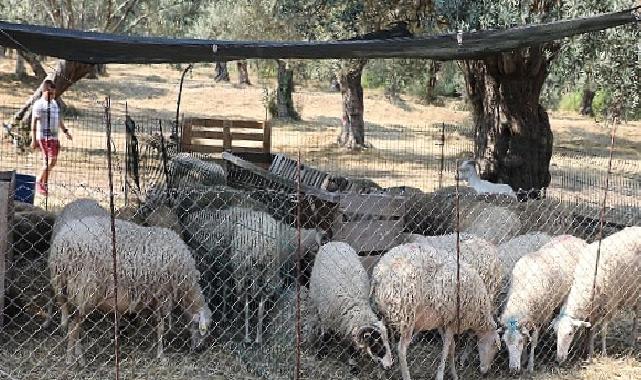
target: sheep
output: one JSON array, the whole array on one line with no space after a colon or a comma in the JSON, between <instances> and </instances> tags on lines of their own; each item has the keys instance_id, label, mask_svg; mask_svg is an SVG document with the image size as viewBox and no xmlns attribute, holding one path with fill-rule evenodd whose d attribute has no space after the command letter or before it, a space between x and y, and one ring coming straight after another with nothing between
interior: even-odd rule
<instances>
[{"instance_id":1,"label":"sheep","mask_svg":"<svg viewBox=\"0 0 641 380\"><path fill-rule=\"evenodd\" d=\"M235 268L232 275L235 284L237 296L244 299L245 327L245 334L244 341L250 344L249 324L250 316L249 305L252 298L257 296L258 300L257 322L255 343L261 344L263 340L263 326L265 310L265 301L284 287L286 278L293 267L293 258L297 249L297 229L276 220L264 212L238 208L230 212L231 234L230 264ZM301 257L307 254L314 255L323 241L324 235L321 231L313 229L301 229L300 239L301 249Z\"/></svg>"},{"instance_id":2,"label":"sheep","mask_svg":"<svg viewBox=\"0 0 641 380\"><path fill-rule=\"evenodd\" d=\"M148 308L154 309L157 319L157 357L163 357L164 316L169 315L174 305L180 305L191 320L192 350L200 346L200 338L206 334L211 320L211 312L207 306L198 282L199 275L188 247L172 230L156 227L143 227L121 220L115 220L118 287L118 303L114 304L114 280L112 272L112 247L110 218L103 216L91 216L69 222L59 229L51 244L48 266L51 274L51 284L63 317L63 327L69 322L68 334L67 363L72 364L75 356L83 366L84 360L79 336L82 323L88 313L95 309L105 312L139 312ZM73 306L76 310L69 321L69 306Z\"/></svg>"},{"instance_id":3,"label":"sheep","mask_svg":"<svg viewBox=\"0 0 641 380\"><path fill-rule=\"evenodd\" d=\"M500 340L495 322L492 315L491 297L488 293L480 276L465 261L459 264L460 281L457 285L457 263L448 255L430 246L411 243L395 247L382 257L374 269L371 288L372 297L378 310L383 314L385 321L400 331L398 354L403 380L411 380L406 357L407 349L415 333L439 328L443 342L442 354L436 379L443 380L447 356L451 358L451 372L454 379L458 378L454 364L454 348L453 335L468 330L474 331L478 338L478 345L481 373L487 373L496 353L500 347ZM460 287L460 315L457 319L457 291Z\"/></svg>"},{"instance_id":4,"label":"sheep","mask_svg":"<svg viewBox=\"0 0 641 380\"><path fill-rule=\"evenodd\" d=\"M527 370L531 373L534 368L534 356L541 328L551 320L555 311L562 303L570 289L573 273L579 258L579 252L587 246L587 242L569 235L562 235L552 239L538 250L523 256L516 264L511 273L511 281L506 304L500 319L501 324L505 330L502 338L507 347L509 355L509 368L511 372L519 372L521 368L521 359L526 339L530 341L530 350Z\"/></svg>"},{"instance_id":5,"label":"sheep","mask_svg":"<svg viewBox=\"0 0 641 380\"><path fill-rule=\"evenodd\" d=\"M459 173L459 178L467 181L470 186L479 194L498 194L505 195L511 198L517 199L516 194L509 185L505 184L492 183L488 181L480 179L476 169L476 162L473 160L467 160L462 162L458 169Z\"/></svg>"},{"instance_id":6,"label":"sheep","mask_svg":"<svg viewBox=\"0 0 641 380\"><path fill-rule=\"evenodd\" d=\"M93 199L81 198L82 199L77 199L69 203L64 207L56 218L52 230L52 238L56 236L57 231L63 226L69 222L74 220L92 216L105 216L109 215L108 211L101 207L97 201Z\"/></svg>"},{"instance_id":7,"label":"sheep","mask_svg":"<svg viewBox=\"0 0 641 380\"><path fill-rule=\"evenodd\" d=\"M576 332L579 327L591 327L589 341L589 358L593 358L594 325L603 323L602 341L602 355L606 354L606 336L607 324L617 310L635 309L635 317L632 337L635 341L637 315L641 305L641 227L628 227L602 240L600 247L600 256L597 264L597 252L599 248L599 242L590 243L580 254L580 258L574 273L573 281L566 301L553 325L557 335L557 361L562 362L567 359L570 345Z\"/></svg>"},{"instance_id":8,"label":"sheep","mask_svg":"<svg viewBox=\"0 0 641 380\"><path fill-rule=\"evenodd\" d=\"M309 289L309 300L320 324L323 336L327 330L336 333L350 341L361 350L365 350L370 357L385 368L392 367L392 358L387 331L385 326L372 310L369 302L370 290L370 280L355 250L347 244L342 242L330 242L321 246L316 256L311 274Z\"/></svg>"},{"instance_id":9,"label":"sheep","mask_svg":"<svg viewBox=\"0 0 641 380\"><path fill-rule=\"evenodd\" d=\"M459 235L459 245L460 259L470 265L481 277L490 296L494 302L500 289L501 281L503 277L500 263L496 246L485 240L477 237L473 235L464 233ZM412 235L406 238L407 242L430 246L440 251L446 252L452 259L456 259L457 250L456 246L457 234L449 234L447 235L432 236Z\"/></svg>"},{"instance_id":10,"label":"sheep","mask_svg":"<svg viewBox=\"0 0 641 380\"><path fill-rule=\"evenodd\" d=\"M498 251L499 259L501 263L503 272L510 275L514 267L520 258L527 254L538 250L552 240L552 238L548 233L535 231L522 235L520 235L502 243L497 247Z\"/></svg>"}]
</instances>

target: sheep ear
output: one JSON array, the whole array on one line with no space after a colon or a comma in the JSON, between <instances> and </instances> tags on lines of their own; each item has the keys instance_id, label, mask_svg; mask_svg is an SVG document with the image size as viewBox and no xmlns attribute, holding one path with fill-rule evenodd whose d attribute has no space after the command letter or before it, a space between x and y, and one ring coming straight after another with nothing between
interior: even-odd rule
<instances>
[{"instance_id":1,"label":"sheep ear","mask_svg":"<svg viewBox=\"0 0 641 380\"><path fill-rule=\"evenodd\" d=\"M358 347L362 348L366 346L366 333L373 329L369 326L364 326L359 328L355 328L352 335L354 341Z\"/></svg>"}]
</instances>

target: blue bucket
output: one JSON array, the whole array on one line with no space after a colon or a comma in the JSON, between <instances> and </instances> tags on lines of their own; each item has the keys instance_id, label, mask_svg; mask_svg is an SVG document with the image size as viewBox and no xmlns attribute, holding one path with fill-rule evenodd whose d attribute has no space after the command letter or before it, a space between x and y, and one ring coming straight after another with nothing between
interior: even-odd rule
<instances>
[{"instance_id":1,"label":"blue bucket","mask_svg":"<svg viewBox=\"0 0 641 380\"><path fill-rule=\"evenodd\" d=\"M18 174L17 172L15 175L15 191L14 200L26 203L33 204L34 202L36 177L32 175Z\"/></svg>"}]
</instances>

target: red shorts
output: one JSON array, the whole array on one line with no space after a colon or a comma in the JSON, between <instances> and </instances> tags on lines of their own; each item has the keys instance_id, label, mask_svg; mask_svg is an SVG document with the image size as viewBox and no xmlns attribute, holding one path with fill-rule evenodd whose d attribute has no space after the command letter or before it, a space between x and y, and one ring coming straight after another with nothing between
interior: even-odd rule
<instances>
[{"instance_id":1,"label":"red shorts","mask_svg":"<svg viewBox=\"0 0 641 380\"><path fill-rule=\"evenodd\" d=\"M50 159L57 158L59 151L60 145L58 140L52 140L40 139L39 144L40 148L44 156Z\"/></svg>"}]
</instances>

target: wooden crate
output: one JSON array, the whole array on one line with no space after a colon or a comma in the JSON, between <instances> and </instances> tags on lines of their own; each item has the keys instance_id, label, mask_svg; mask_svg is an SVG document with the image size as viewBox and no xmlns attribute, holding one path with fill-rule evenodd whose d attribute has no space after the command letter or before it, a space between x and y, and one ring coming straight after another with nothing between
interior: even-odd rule
<instances>
[{"instance_id":1,"label":"wooden crate","mask_svg":"<svg viewBox=\"0 0 641 380\"><path fill-rule=\"evenodd\" d=\"M219 153L226 151L243 152L264 152L269 153L271 149L271 127L269 122L265 121L188 118L184 121L182 129L181 148L182 152L206 153L210 154Z\"/></svg>"},{"instance_id":2,"label":"wooden crate","mask_svg":"<svg viewBox=\"0 0 641 380\"><path fill-rule=\"evenodd\" d=\"M405 212L405 197L396 195L378 194L343 194L340 199L334 223L332 227L333 235L332 240L346 242L359 252L385 251L401 243L401 237L404 225L403 216Z\"/></svg>"}]
</instances>

